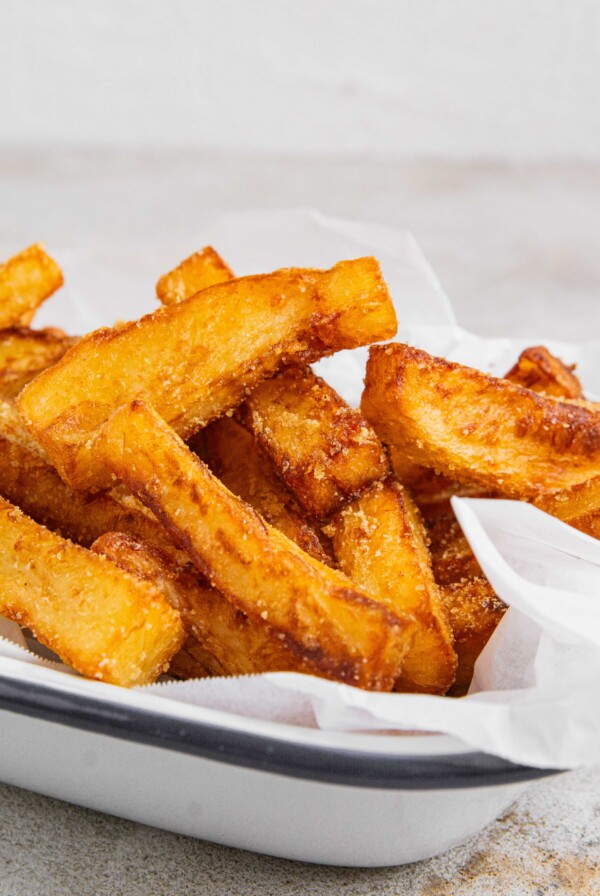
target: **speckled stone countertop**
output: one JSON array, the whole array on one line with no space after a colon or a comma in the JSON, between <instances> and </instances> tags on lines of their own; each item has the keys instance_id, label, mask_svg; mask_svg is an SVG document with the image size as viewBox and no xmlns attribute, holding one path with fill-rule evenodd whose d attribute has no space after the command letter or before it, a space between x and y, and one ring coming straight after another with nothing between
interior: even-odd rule
<instances>
[{"instance_id":1,"label":"speckled stone countertop","mask_svg":"<svg viewBox=\"0 0 600 896\"><path fill-rule=\"evenodd\" d=\"M451 165L435 162L395 165L339 162L218 158L190 154L162 155L2 152L0 156L0 243L17 247L36 240L59 246L82 246L97 242L182 243L219 213L248 206L278 207L307 204L328 212L407 227L413 231L451 297L461 323L483 335L509 334L574 340L599 336L598 297L600 293L600 167L536 165L515 168L498 165ZM406 867L377 870L340 869L305 865L256 855L166 833L0 785L0 896L114 896L161 896L165 894L292 896L296 894L454 896L534 896L549 894L591 896L600 893L600 769L577 771L534 784L507 814L469 842L438 858Z\"/></svg>"}]
</instances>

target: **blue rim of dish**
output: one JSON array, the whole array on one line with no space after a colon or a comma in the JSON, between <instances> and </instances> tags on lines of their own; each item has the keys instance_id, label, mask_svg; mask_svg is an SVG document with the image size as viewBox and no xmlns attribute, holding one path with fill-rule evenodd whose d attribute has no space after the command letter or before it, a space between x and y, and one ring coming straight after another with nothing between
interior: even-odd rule
<instances>
[{"instance_id":1,"label":"blue rim of dish","mask_svg":"<svg viewBox=\"0 0 600 896\"><path fill-rule=\"evenodd\" d=\"M447 789L514 784L557 774L561 770L536 768L520 765L480 751L437 755L399 755L353 750L315 744L295 743L262 734L234 730L207 722L166 716L143 708L118 704L40 684L0 676L0 709L26 716L144 745L151 746L269 773L338 785L379 789L420 790Z\"/></svg>"}]
</instances>

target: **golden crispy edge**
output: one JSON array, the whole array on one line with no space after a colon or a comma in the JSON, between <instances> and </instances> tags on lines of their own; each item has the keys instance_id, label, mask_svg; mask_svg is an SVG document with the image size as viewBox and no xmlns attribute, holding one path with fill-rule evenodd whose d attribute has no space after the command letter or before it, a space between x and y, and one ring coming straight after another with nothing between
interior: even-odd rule
<instances>
[{"instance_id":1,"label":"golden crispy edge","mask_svg":"<svg viewBox=\"0 0 600 896\"><path fill-rule=\"evenodd\" d=\"M529 390L401 344L371 348L361 408L384 442L392 443L413 461L430 467L450 477L474 483L511 497L528 498L573 485L600 473L600 414L573 404L538 395Z\"/></svg>"},{"instance_id":2,"label":"golden crispy edge","mask_svg":"<svg viewBox=\"0 0 600 896\"><path fill-rule=\"evenodd\" d=\"M139 401L114 413L95 445L109 468L149 507L208 579L217 588L252 620L263 619L288 648L298 650L328 676L363 687L385 690L391 688L405 649L405 623L341 574L316 561L264 521L250 507L230 493L190 451L153 409Z\"/></svg>"},{"instance_id":3,"label":"golden crispy edge","mask_svg":"<svg viewBox=\"0 0 600 896\"><path fill-rule=\"evenodd\" d=\"M539 498L533 502L537 507L567 523L577 529L596 538L600 538L600 476L596 476L584 482Z\"/></svg>"},{"instance_id":4,"label":"golden crispy edge","mask_svg":"<svg viewBox=\"0 0 600 896\"><path fill-rule=\"evenodd\" d=\"M35 244L12 257L0 266L0 328L29 324L37 308L63 284L63 277L59 266L44 250L41 245Z\"/></svg>"},{"instance_id":5,"label":"golden crispy edge","mask_svg":"<svg viewBox=\"0 0 600 896\"><path fill-rule=\"evenodd\" d=\"M555 356L544 346L532 346L523 350L514 366L505 374L504 379L539 393L559 398L574 399L580 399L584 398L581 382L573 372L575 365L568 366L559 358Z\"/></svg>"},{"instance_id":6,"label":"golden crispy edge","mask_svg":"<svg viewBox=\"0 0 600 896\"><path fill-rule=\"evenodd\" d=\"M352 408L323 380L315 375L309 367L290 366L271 379L260 384L238 410L237 417L252 433L271 460L279 476L309 515L325 520L374 481L380 479L389 472L387 457L375 433L358 411Z\"/></svg>"},{"instance_id":7,"label":"golden crispy edge","mask_svg":"<svg viewBox=\"0 0 600 896\"><path fill-rule=\"evenodd\" d=\"M141 583L115 567L112 563L66 540L35 523L7 501L0 499L0 613L31 629L35 636L79 672L89 677L124 686L146 683L155 680L181 645L184 635L180 618L156 588L148 583Z\"/></svg>"},{"instance_id":8,"label":"golden crispy edge","mask_svg":"<svg viewBox=\"0 0 600 896\"><path fill-rule=\"evenodd\" d=\"M162 276L156 284L156 295L163 305L168 305L178 303L213 285L233 279L234 274L217 252L212 247L208 246L193 254L184 260L172 270Z\"/></svg>"},{"instance_id":9,"label":"golden crispy edge","mask_svg":"<svg viewBox=\"0 0 600 896\"><path fill-rule=\"evenodd\" d=\"M451 633L440 600L438 589L434 579L422 521L408 494L396 480L391 479L376 483L334 517L330 525L335 552L342 569L355 582L375 595L395 612L412 616L416 621L412 642L399 673L394 690L445 693L454 681L456 662Z\"/></svg>"},{"instance_id":10,"label":"golden crispy edge","mask_svg":"<svg viewBox=\"0 0 600 896\"><path fill-rule=\"evenodd\" d=\"M110 493L91 495L75 492L61 480L54 468L49 464L43 452L24 429L14 405L0 399L0 494L18 506L36 522L86 547L106 531L117 529L132 534L150 543L164 546L170 542L163 528L142 505L122 488L115 489ZM173 544L172 551L178 553Z\"/></svg>"},{"instance_id":11,"label":"golden crispy edge","mask_svg":"<svg viewBox=\"0 0 600 896\"><path fill-rule=\"evenodd\" d=\"M294 497L277 477L269 461L249 432L233 419L226 416L209 425L202 432L205 449L205 459L210 469L230 491L249 504L269 523L279 530L314 558L328 565L334 565L330 543L317 527L303 518L300 508Z\"/></svg>"},{"instance_id":12,"label":"golden crispy edge","mask_svg":"<svg viewBox=\"0 0 600 896\"><path fill-rule=\"evenodd\" d=\"M475 578L483 577L483 573L464 534L451 509L449 513L434 516L426 521L434 577L439 586L444 586Z\"/></svg>"},{"instance_id":13,"label":"golden crispy edge","mask_svg":"<svg viewBox=\"0 0 600 896\"><path fill-rule=\"evenodd\" d=\"M40 330L33 330L26 327L8 327L0 330L0 397L12 400L16 397L23 387L42 371L59 360L72 345L77 341L77 337L71 337L48 328Z\"/></svg>"},{"instance_id":14,"label":"golden crispy edge","mask_svg":"<svg viewBox=\"0 0 600 896\"><path fill-rule=\"evenodd\" d=\"M85 337L56 364L27 385L16 401L25 425L44 448L64 480L76 488L108 487L109 480L90 447L91 436L116 407L138 397L149 397L160 413L184 438L237 404L245 392L294 358L311 361L329 353L387 337L396 327L394 310L377 262L369 258L340 263L328 272L291 270L219 284L179 304L160 308L152 314L117 329L97 331ZM263 321L268 311L270 324L266 329Z\"/></svg>"},{"instance_id":15,"label":"golden crispy edge","mask_svg":"<svg viewBox=\"0 0 600 896\"><path fill-rule=\"evenodd\" d=\"M451 696L461 696L467 693L472 679L475 663L508 608L498 597L486 579L482 577L476 577L446 585L440 588L440 594L454 638L454 645L458 659L456 679L450 692Z\"/></svg>"},{"instance_id":16,"label":"golden crispy edge","mask_svg":"<svg viewBox=\"0 0 600 896\"><path fill-rule=\"evenodd\" d=\"M451 513L450 498L455 495L473 497L495 497L494 493L476 484L453 481L429 468L415 463L393 445L388 445L390 460L395 474L402 483L410 488L420 510L426 518ZM503 378L536 392L566 399L583 398L580 382L570 368L543 346L526 348L513 367Z\"/></svg>"}]
</instances>

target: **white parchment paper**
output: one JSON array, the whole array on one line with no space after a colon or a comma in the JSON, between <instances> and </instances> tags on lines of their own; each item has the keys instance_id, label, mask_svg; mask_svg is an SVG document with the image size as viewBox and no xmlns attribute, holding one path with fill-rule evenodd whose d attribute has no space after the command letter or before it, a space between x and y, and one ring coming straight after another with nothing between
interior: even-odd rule
<instances>
[{"instance_id":1,"label":"white parchment paper","mask_svg":"<svg viewBox=\"0 0 600 896\"><path fill-rule=\"evenodd\" d=\"M341 731L427 731L448 733L473 746L517 762L543 767L566 768L598 762L600 750L600 543L521 502L454 499L454 509L477 557L495 590L511 607L479 659L470 695L459 699L419 695L375 694L296 673L278 673L242 678L167 683L140 690L191 706L217 708L254 718L271 719ZM66 272L67 287L45 305L35 323L60 325L75 333L141 315L155 308L154 285L159 275L191 252L210 242L240 275L289 266L329 266L339 260L373 253L380 261L398 312L398 339L497 374L507 371L525 345L543 342L543 333L536 333L528 340L482 340L457 326L449 301L410 234L374 225L328 219L309 210L286 211L249 211L227 216L202 233L190 234L190 245L126 251L96 248L76 253L56 253ZM361 349L321 361L316 369L352 404L359 403L366 352ZM600 394L600 341L577 345L545 342L568 363L576 363L588 392ZM37 663L35 656L25 652L22 635L16 625L0 620L0 658ZM120 692L119 699L136 699L136 692Z\"/></svg>"}]
</instances>

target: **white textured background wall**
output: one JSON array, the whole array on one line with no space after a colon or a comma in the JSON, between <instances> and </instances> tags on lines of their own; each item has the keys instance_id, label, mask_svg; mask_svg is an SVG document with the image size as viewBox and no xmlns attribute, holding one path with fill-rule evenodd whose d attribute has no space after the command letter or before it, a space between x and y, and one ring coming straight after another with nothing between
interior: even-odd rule
<instances>
[{"instance_id":1,"label":"white textured background wall","mask_svg":"<svg viewBox=\"0 0 600 896\"><path fill-rule=\"evenodd\" d=\"M273 153L283 155L342 155L395 159L425 156L455 159L598 159L600 152L600 4L595 0L320 0L204 0L106 0L94 4L69 0L0 0L0 140L3 146L189 147L210 151Z\"/></svg>"}]
</instances>

